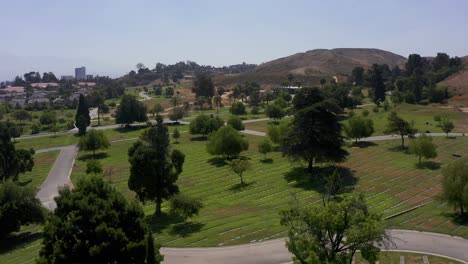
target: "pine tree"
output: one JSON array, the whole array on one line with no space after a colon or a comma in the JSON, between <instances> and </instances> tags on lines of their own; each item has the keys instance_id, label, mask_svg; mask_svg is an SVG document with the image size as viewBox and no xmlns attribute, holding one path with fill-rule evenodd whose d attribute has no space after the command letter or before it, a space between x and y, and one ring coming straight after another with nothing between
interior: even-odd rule
<instances>
[{"instance_id":1,"label":"pine tree","mask_svg":"<svg viewBox=\"0 0 468 264\"><path fill-rule=\"evenodd\" d=\"M75 118L76 125L79 130L78 134L81 136L82 135L86 134L86 128L90 125L91 121L89 113L89 108L86 100L82 93L81 95L80 93L78 108L77 107L77 112Z\"/></svg>"}]
</instances>

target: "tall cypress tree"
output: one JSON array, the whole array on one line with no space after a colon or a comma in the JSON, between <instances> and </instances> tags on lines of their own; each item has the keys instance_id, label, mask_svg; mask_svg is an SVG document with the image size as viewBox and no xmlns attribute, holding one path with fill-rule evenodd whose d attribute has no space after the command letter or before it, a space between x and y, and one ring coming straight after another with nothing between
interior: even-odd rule
<instances>
[{"instance_id":1,"label":"tall cypress tree","mask_svg":"<svg viewBox=\"0 0 468 264\"><path fill-rule=\"evenodd\" d=\"M89 113L89 109L88 104L83 94L80 94L78 108L77 107L77 112L75 118L75 122L76 126L79 130L78 134L81 136L82 135L86 134L86 128L90 125L91 121Z\"/></svg>"}]
</instances>

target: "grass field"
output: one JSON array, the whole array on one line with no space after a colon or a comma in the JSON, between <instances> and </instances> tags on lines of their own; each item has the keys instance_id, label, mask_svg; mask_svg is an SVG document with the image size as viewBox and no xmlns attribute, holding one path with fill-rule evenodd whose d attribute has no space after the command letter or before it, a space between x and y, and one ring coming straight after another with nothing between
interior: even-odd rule
<instances>
[{"instance_id":1,"label":"grass field","mask_svg":"<svg viewBox=\"0 0 468 264\"><path fill-rule=\"evenodd\" d=\"M403 252L386 251L382 251L379 256L379 263L384 264L391 264L400 263L400 257L404 258L405 263L416 264L424 264L424 258L425 256L430 263L445 264L454 263L463 263L454 260L432 255L426 254L422 254ZM362 259L362 258L358 252L355 256L355 264L368 264L368 262Z\"/></svg>"},{"instance_id":2,"label":"grass field","mask_svg":"<svg viewBox=\"0 0 468 264\"><path fill-rule=\"evenodd\" d=\"M263 161L263 156L257 152L256 144L262 137L248 136L251 149L243 154L253 165L251 170L245 173L245 186L238 186L239 178L232 173L220 159L209 155L205 148L206 142L197 140L191 141L189 133L183 133L179 143L173 146L186 154L185 168L178 181L182 192L194 197L200 197L205 205L199 216L193 217L189 223L181 222L177 217L166 214L160 218L153 217L154 204L148 203L144 205L147 222L155 232L158 240L165 246L193 247L198 246L220 246L247 243L285 236L285 229L279 223L278 211L287 208L294 197L304 204L312 204L319 201L321 189L318 181L306 175L300 164L292 164L278 152L268 155L272 160ZM351 174L346 177L347 192L355 190L364 192L372 209L388 217L400 212L425 204L426 205L397 217L386 220L387 228L414 229L468 237L468 226L464 223L457 222L452 209L434 199L440 189L441 171L440 167L456 159L453 154L468 156L468 137L449 139L438 137L433 140L439 146L438 150L439 156L423 168L417 168L417 157L396 150L400 140L381 141L373 143L361 148L356 147L348 148L351 154L348 160L341 165L349 168ZM107 179L121 192L131 200L135 195L126 187L129 171L127 151L134 140L114 142L101 160L105 168L112 169L112 175ZM7 254L0 254L0 262L18 257L23 260L24 248L37 246L38 241L34 240L24 244L18 249ZM82 175L85 167L85 161L79 158L71 177L74 182ZM168 211L167 204L163 204L163 211Z\"/></svg>"}]
</instances>

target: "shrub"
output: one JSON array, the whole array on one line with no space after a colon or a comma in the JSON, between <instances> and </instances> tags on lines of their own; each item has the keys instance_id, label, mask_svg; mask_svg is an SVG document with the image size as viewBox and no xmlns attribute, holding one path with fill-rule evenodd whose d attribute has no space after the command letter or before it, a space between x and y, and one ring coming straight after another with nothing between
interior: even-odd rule
<instances>
[{"instance_id":1,"label":"shrub","mask_svg":"<svg viewBox=\"0 0 468 264\"><path fill-rule=\"evenodd\" d=\"M355 116L355 112L351 110L350 112L349 110L348 117L349 118L351 118Z\"/></svg>"},{"instance_id":2,"label":"shrub","mask_svg":"<svg viewBox=\"0 0 468 264\"><path fill-rule=\"evenodd\" d=\"M260 107L255 106L253 108L252 106L251 113L251 114L255 115L259 114L260 109L258 108Z\"/></svg>"},{"instance_id":3,"label":"shrub","mask_svg":"<svg viewBox=\"0 0 468 264\"><path fill-rule=\"evenodd\" d=\"M364 109L362 113L363 116L366 117L369 115L369 111L366 109Z\"/></svg>"},{"instance_id":4,"label":"shrub","mask_svg":"<svg viewBox=\"0 0 468 264\"><path fill-rule=\"evenodd\" d=\"M198 214L201 208L203 208L203 204L200 199L190 197L179 193L179 194L174 195L170 200L170 212L172 213L180 216L185 220L193 216Z\"/></svg>"},{"instance_id":5,"label":"shrub","mask_svg":"<svg viewBox=\"0 0 468 264\"><path fill-rule=\"evenodd\" d=\"M245 105L241 102L237 102L231 105L230 112L235 115L244 115L246 114L246 110Z\"/></svg>"},{"instance_id":6,"label":"shrub","mask_svg":"<svg viewBox=\"0 0 468 264\"><path fill-rule=\"evenodd\" d=\"M31 134L38 134L40 131L40 125L35 123L31 125Z\"/></svg>"},{"instance_id":7,"label":"shrub","mask_svg":"<svg viewBox=\"0 0 468 264\"><path fill-rule=\"evenodd\" d=\"M102 165L101 164L98 160L92 159L90 160L88 160L86 164L86 174L101 174L103 171Z\"/></svg>"},{"instance_id":8,"label":"shrub","mask_svg":"<svg viewBox=\"0 0 468 264\"><path fill-rule=\"evenodd\" d=\"M192 134L200 134L204 137L212 132L217 130L224 125L224 122L220 117L216 116L217 117L203 115L199 115L190 123L189 128L189 132Z\"/></svg>"},{"instance_id":9,"label":"shrub","mask_svg":"<svg viewBox=\"0 0 468 264\"><path fill-rule=\"evenodd\" d=\"M240 118L237 116L231 116L228 120L227 124L231 126L235 129L239 131L245 129L244 124L242 122L241 118Z\"/></svg>"},{"instance_id":10,"label":"shrub","mask_svg":"<svg viewBox=\"0 0 468 264\"><path fill-rule=\"evenodd\" d=\"M379 110L378 106L374 106L376 107L373 107L372 111L375 113L378 113L379 111Z\"/></svg>"},{"instance_id":11,"label":"shrub","mask_svg":"<svg viewBox=\"0 0 468 264\"><path fill-rule=\"evenodd\" d=\"M207 150L210 154L215 155L222 155L229 159L235 157L239 156L240 152L247 150L249 145L248 141L239 134L240 133L230 126L226 126L219 129L215 132L210 135L208 144L207 145Z\"/></svg>"}]
</instances>

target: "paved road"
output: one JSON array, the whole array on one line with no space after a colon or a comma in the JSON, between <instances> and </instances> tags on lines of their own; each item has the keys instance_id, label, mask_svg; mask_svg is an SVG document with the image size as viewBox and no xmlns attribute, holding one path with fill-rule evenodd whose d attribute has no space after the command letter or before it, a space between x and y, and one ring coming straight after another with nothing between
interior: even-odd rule
<instances>
[{"instance_id":1,"label":"paved road","mask_svg":"<svg viewBox=\"0 0 468 264\"><path fill-rule=\"evenodd\" d=\"M53 148L46 149L37 151L38 153L43 152L55 150L61 150L60 154L55 161L53 166L46 180L40 187L39 191L36 196L41 202L45 207L51 210L55 209L56 205L54 199L52 199L58 195L58 188L67 185L71 184L70 177L73 166L78 150L77 146L71 145L73 146L68 146Z\"/></svg>"},{"instance_id":2,"label":"paved road","mask_svg":"<svg viewBox=\"0 0 468 264\"><path fill-rule=\"evenodd\" d=\"M193 264L212 263L216 263L233 264L237 263L250 264L263 264L286 263L291 262L291 255L285 246L285 238L256 243L235 246L223 247L197 248L161 248L166 260L162 263L173 264L178 264L189 263ZM466 262L468 262L468 240L456 237L433 233L402 230L388 230L395 247L387 248L392 250L415 251L446 256Z\"/></svg>"}]
</instances>

